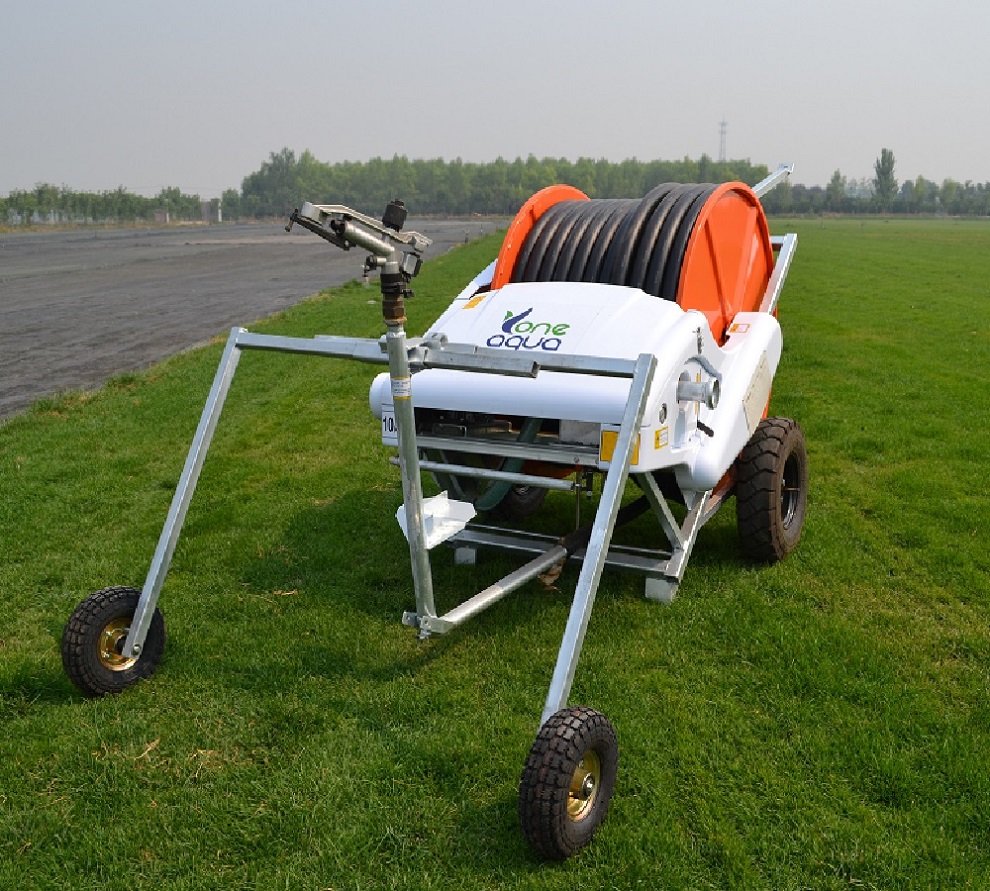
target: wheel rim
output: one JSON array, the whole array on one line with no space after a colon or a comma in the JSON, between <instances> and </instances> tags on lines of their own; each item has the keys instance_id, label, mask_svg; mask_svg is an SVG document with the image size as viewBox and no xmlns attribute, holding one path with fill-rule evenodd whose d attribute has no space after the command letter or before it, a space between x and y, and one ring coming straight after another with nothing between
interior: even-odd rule
<instances>
[{"instance_id":1,"label":"wheel rim","mask_svg":"<svg viewBox=\"0 0 990 891\"><path fill-rule=\"evenodd\" d=\"M781 485L781 513L783 525L787 528L791 523L797 511L800 500L800 463L796 455L790 455L785 462Z\"/></svg>"},{"instance_id":2,"label":"wheel rim","mask_svg":"<svg viewBox=\"0 0 990 891\"><path fill-rule=\"evenodd\" d=\"M102 666L108 670L116 672L127 670L133 666L137 660L123 655L123 647L130 629L130 619L126 617L121 617L113 620L104 627L100 635L98 643L98 658Z\"/></svg>"},{"instance_id":3,"label":"wheel rim","mask_svg":"<svg viewBox=\"0 0 990 891\"><path fill-rule=\"evenodd\" d=\"M589 751L584 754L571 779L568 795L567 812L569 818L573 821L579 821L583 819L591 812L598 794L601 780L601 762L596 752Z\"/></svg>"}]
</instances>

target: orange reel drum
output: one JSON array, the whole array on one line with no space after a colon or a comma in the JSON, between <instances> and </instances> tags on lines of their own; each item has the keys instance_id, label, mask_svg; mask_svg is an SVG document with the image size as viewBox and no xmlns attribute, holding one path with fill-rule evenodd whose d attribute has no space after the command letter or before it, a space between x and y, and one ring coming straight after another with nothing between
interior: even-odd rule
<instances>
[{"instance_id":1,"label":"orange reel drum","mask_svg":"<svg viewBox=\"0 0 990 891\"><path fill-rule=\"evenodd\" d=\"M528 235L539 218L553 205L566 200L589 200L587 195L578 189L568 185L559 184L547 187L532 195L519 210L508 229L498 256L491 285L492 290L500 288L510 281L516 261Z\"/></svg>"},{"instance_id":2,"label":"orange reel drum","mask_svg":"<svg viewBox=\"0 0 990 891\"><path fill-rule=\"evenodd\" d=\"M697 219L686 249L681 269L676 301L684 309L693 309L704 312L717 343L725 343L727 329L738 312L758 310L775 264L766 216L757 196L750 187L739 181L720 185L706 202Z\"/></svg>"}]
</instances>

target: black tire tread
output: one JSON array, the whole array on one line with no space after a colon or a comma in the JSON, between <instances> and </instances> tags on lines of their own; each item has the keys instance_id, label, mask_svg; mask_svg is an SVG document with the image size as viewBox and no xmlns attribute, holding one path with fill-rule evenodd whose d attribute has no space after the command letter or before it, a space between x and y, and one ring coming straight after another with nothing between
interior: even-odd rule
<instances>
[{"instance_id":1,"label":"black tire tread","mask_svg":"<svg viewBox=\"0 0 990 891\"><path fill-rule=\"evenodd\" d=\"M606 816L615 781L618 757L618 747L614 729L606 717L596 710L581 705L564 709L551 716L541 729L530 751L521 777L518 806L519 819L524 835L539 856L548 860L564 860L576 853L588 843ZM598 752L602 767L602 779L593 811L580 821L572 821L566 813L570 779L584 754L591 748Z\"/></svg>"},{"instance_id":2,"label":"black tire tread","mask_svg":"<svg viewBox=\"0 0 990 891\"><path fill-rule=\"evenodd\" d=\"M772 417L763 419L737 460L736 508L738 530L743 550L748 557L758 562L775 563L793 550L801 536L807 500L807 464L803 433L798 422L787 418ZM801 497L795 516L789 526L783 525L780 515L780 487L783 468L790 454L798 453L801 470Z\"/></svg>"},{"instance_id":3,"label":"black tire tread","mask_svg":"<svg viewBox=\"0 0 990 891\"><path fill-rule=\"evenodd\" d=\"M109 622L118 616L134 615L141 592L137 589L125 586L114 586L99 590L82 601L70 617L64 629L61 641L61 656L64 669L68 677L79 690L89 697L98 697L118 693L153 674L161 660L166 640L165 624L161 612L156 608L141 656L132 667L124 671L112 672L101 666L96 653L96 637Z\"/></svg>"}]
</instances>

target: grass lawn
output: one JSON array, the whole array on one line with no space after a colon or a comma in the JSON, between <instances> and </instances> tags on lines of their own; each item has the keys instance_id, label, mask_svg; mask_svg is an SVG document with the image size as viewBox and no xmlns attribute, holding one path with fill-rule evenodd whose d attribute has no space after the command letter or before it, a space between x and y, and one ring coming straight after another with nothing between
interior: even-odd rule
<instances>
[{"instance_id":1,"label":"grass lawn","mask_svg":"<svg viewBox=\"0 0 990 891\"><path fill-rule=\"evenodd\" d=\"M617 788L608 819L589 848L563 865L542 865L525 845L515 819L518 778L536 731L577 574L568 568L554 592L531 584L454 633L422 642L398 620L413 604L406 543L394 520L402 492L366 400L374 367L341 361L248 352L240 366L162 595L169 642L157 675L118 697L87 701L67 682L58 656L62 627L79 600L98 587L142 583L222 348L219 342L91 392L45 400L0 429L0 889L570 889L574 888L975 889L990 887L990 485L987 480L990 361L990 223L868 220L772 221L773 232L798 231L801 243L779 307L785 342L771 412L800 420L808 443L812 483L805 535L796 552L774 568L754 567L739 556L731 504L703 530L677 599L668 607L645 601L639 577L605 574L570 700L603 710L616 726L621 752ZM352 284L312 299L251 329L298 335L382 333L377 291ZM411 333L420 333L499 248L491 237L426 264L409 307ZM491 556L462 568L439 550L434 560L439 607L477 590L512 565Z\"/></svg>"}]
</instances>

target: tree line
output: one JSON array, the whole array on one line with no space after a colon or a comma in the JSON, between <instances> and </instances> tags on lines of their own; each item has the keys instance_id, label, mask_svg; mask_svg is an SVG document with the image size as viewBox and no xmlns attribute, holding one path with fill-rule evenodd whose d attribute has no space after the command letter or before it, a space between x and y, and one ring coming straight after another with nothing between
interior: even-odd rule
<instances>
[{"instance_id":1,"label":"tree line","mask_svg":"<svg viewBox=\"0 0 990 891\"><path fill-rule=\"evenodd\" d=\"M827 186L809 187L784 183L763 198L762 202L767 213L794 214L813 214L832 213L851 214L880 213L964 216L990 216L990 183L959 182L948 178L939 184L922 176L899 183L896 176L896 160L892 149L883 148L874 165L874 178L859 180L849 179L836 170Z\"/></svg>"},{"instance_id":2,"label":"tree line","mask_svg":"<svg viewBox=\"0 0 990 891\"><path fill-rule=\"evenodd\" d=\"M576 162L561 158L497 159L491 162L474 163L461 160L411 159L397 154L390 159L374 158L366 162L323 163L306 150L298 158L287 148L272 153L259 170L244 178L240 192L231 189L222 196L225 217L285 216L302 202L345 204L368 213L376 213L397 196L417 215L513 215L534 192L553 183L567 183L580 189L593 198L642 196L660 182L696 182L740 180L753 184L768 174L766 166L738 160L718 162L703 154L699 160L661 161L626 160L619 163L580 157Z\"/></svg>"},{"instance_id":3,"label":"tree line","mask_svg":"<svg viewBox=\"0 0 990 891\"><path fill-rule=\"evenodd\" d=\"M222 196L225 218L284 216L302 201L345 204L373 215L392 198L400 196L415 214L476 214L513 215L529 196L548 184L565 183L575 186L592 198L640 197L662 182L702 183L736 180L753 185L768 174L768 167L745 160L715 161L705 154L698 159L612 162L592 159L518 158L511 162L501 158L489 163L409 159L404 156L331 164L318 161L308 150L298 157L288 148L272 153L259 170L244 178L241 190L230 190ZM807 186L786 181L761 199L768 214L868 213L990 215L990 182L977 184L946 179L940 185L921 176L897 184L893 151L884 148L876 162L874 179L852 180L835 171L828 186Z\"/></svg>"},{"instance_id":4,"label":"tree line","mask_svg":"<svg viewBox=\"0 0 990 891\"><path fill-rule=\"evenodd\" d=\"M211 202L169 186L151 199L134 194L123 187L95 194L41 183L32 190L16 190L0 200L0 223L123 223L149 221L204 219L204 206L212 205L210 220L282 218L302 202L346 204L370 214L377 214L391 198L400 197L415 215L513 215L534 192L552 183L566 183L583 190L590 198L641 197L661 182L723 182L735 179L753 185L768 174L768 167L745 160L717 161L704 154L698 159L611 162L599 159L529 158L478 163L437 159L375 158L365 162L324 163L307 150L298 157L285 147L244 178L240 189L229 189ZM827 186L808 186L786 182L763 197L763 205L769 214L876 213L990 216L990 184L944 180L940 185L921 176L897 183L893 151L884 148L874 166L874 179L850 180L836 170Z\"/></svg>"},{"instance_id":5,"label":"tree line","mask_svg":"<svg viewBox=\"0 0 990 891\"><path fill-rule=\"evenodd\" d=\"M135 194L120 186L116 190L97 192L76 191L65 185L57 186L47 183L40 183L30 190L15 190L0 199L0 224L114 224L162 221L198 221L203 218L204 204L213 206L213 218L216 218L217 199L204 202L199 195L187 195L177 187L165 187L155 196L150 198Z\"/></svg>"},{"instance_id":6,"label":"tree line","mask_svg":"<svg viewBox=\"0 0 990 891\"><path fill-rule=\"evenodd\" d=\"M783 215L856 214L886 213L912 215L990 216L990 183L959 182L948 178L940 184L921 176L901 182L887 205L876 194L871 180L850 180L837 171L826 187L784 183L763 197L762 202L767 213Z\"/></svg>"}]
</instances>

